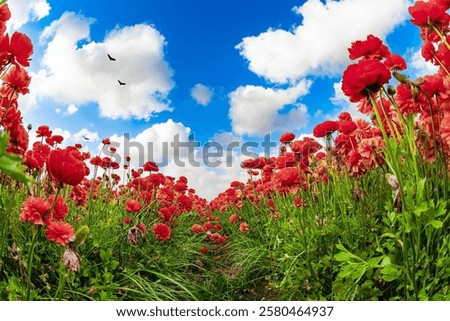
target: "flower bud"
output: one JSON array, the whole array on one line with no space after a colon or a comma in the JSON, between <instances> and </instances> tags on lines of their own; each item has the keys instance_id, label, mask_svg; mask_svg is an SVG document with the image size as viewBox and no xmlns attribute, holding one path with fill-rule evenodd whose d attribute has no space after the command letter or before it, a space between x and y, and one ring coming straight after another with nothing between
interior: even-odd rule
<instances>
[{"instance_id":1,"label":"flower bud","mask_svg":"<svg viewBox=\"0 0 450 321\"><path fill-rule=\"evenodd\" d=\"M388 95L393 96L396 94L396 88L390 85L387 86L387 91Z\"/></svg>"},{"instance_id":2,"label":"flower bud","mask_svg":"<svg viewBox=\"0 0 450 321\"><path fill-rule=\"evenodd\" d=\"M404 75L396 71L394 71L393 74L394 78L400 82L406 84L410 84L410 80Z\"/></svg>"},{"instance_id":3,"label":"flower bud","mask_svg":"<svg viewBox=\"0 0 450 321\"><path fill-rule=\"evenodd\" d=\"M77 249L86 239L90 232L90 230L88 226L84 225L77 230L75 234L75 240L69 244L72 249Z\"/></svg>"}]
</instances>

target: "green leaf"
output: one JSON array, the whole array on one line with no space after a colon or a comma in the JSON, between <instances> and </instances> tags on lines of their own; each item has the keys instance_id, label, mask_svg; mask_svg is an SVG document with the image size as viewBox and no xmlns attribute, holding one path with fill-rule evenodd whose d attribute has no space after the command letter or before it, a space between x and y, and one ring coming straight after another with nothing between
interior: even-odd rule
<instances>
[{"instance_id":1,"label":"green leaf","mask_svg":"<svg viewBox=\"0 0 450 321\"><path fill-rule=\"evenodd\" d=\"M382 269L381 268L381 272L385 281L389 282L393 281L397 279L401 276L402 272L402 271L395 267L391 265L388 265Z\"/></svg>"},{"instance_id":2,"label":"green leaf","mask_svg":"<svg viewBox=\"0 0 450 321\"><path fill-rule=\"evenodd\" d=\"M29 183L33 182L33 178L25 173L26 166L22 165L23 160L20 156L13 154L7 153L6 149L8 144L9 138L7 134L3 133L4 134L0 134L0 171L4 173L19 182L25 183Z\"/></svg>"},{"instance_id":3,"label":"green leaf","mask_svg":"<svg viewBox=\"0 0 450 321\"><path fill-rule=\"evenodd\" d=\"M436 229L442 228L443 226L443 222L438 220L433 220L430 222L430 226L431 225Z\"/></svg>"}]
</instances>

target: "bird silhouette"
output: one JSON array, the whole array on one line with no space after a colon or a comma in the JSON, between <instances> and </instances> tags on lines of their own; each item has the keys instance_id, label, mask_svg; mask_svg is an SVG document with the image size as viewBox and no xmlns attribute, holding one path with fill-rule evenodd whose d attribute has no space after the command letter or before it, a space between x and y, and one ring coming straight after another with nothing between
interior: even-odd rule
<instances>
[{"instance_id":1,"label":"bird silhouette","mask_svg":"<svg viewBox=\"0 0 450 321\"><path fill-rule=\"evenodd\" d=\"M89 138L83 135L83 137L85 140L89 140Z\"/></svg>"},{"instance_id":2,"label":"bird silhouette","mask_svg":"<svg viewBox=\"0 0 450 321\"><path fill-rule=\"evenodd\" d=\"M118 79L119 85L126 85L126 83L124 82L122 82L119 80Z\"/></svg>"},{"instance_id":3,"label":"bird silhouette","mask_svg":"<svg viewBox=\"0 0 450 321\"><path fill-rule=\"evenodd\" d=\"M107 54L108 57L110 61L115 61L117 60L109 55L111 54Z\"/></svg>"}]
</instances>

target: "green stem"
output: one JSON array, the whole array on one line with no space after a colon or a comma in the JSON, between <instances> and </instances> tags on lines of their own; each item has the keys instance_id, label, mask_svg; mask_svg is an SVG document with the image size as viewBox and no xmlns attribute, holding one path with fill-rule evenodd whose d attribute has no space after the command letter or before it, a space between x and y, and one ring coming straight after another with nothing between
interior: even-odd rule
<instances>
[{"instance_id":1,"label":"green stem","mask_svg":"<svg viewBox=\"0 0 450 321\"><path fill-rule=\"evenodd\" d=\"M28 258L27 269L27 284L26 301L30 301L31 283L32 265L33 261L35 245L36 245L37 235L38 235L40 231L42 226L40 225L39 225L36 230L33 236L32 241L30 248L30 253Z\"/></svg>"}]
</instances>

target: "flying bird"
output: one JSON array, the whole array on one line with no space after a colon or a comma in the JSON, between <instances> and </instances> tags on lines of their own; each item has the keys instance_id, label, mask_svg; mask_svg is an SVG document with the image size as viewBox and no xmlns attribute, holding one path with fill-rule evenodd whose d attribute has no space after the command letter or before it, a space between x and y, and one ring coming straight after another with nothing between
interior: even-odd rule
<instances>
[{"instance_id":1,"label":"flying bird","mask_svg":"<svg viewBox=\"0 0 450 321\"><path fill-rule=\"evenodd\" d=\"M126 85L126 83L124 82L122 82L119 80L118 79L119 85Z\"/></svg>"},{"instance_id":2,"label":"flying bird","mask_svg":"<svg viewBox=\"0 0 450 321\"><path fill-rule=\"evenodd\" d=\"M109 55L111 54L107 54L108 57L110 61L115 61L117 60Z\"/></svg>"},{"instance_id":3,"label":"flying bird","mask_svg":"<svg viewBox=\"0 0 450 321\"><path fill-rule=\"evenodd\" d=\"M89 140L89 138L83 135L83 137L85 140Z\"/></svg>"}]
</instances>

